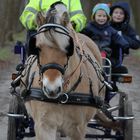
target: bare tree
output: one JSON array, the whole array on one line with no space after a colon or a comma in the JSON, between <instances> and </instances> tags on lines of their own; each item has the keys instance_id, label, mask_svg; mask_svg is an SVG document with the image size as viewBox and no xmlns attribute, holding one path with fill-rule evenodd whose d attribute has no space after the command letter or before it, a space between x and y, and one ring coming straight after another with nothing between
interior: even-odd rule
<instances>
[{"instance_id":1,"label":"bare tree","mask_svg":"<svg viewBox=\"0 0 140 140\"><path fill-rule=\"evenodd\" d=\"M140 3L140 0L130 0L130 5L131 3L132 8L134 15L133 13L135 22L135 27L140 35L140 13L139 15L140 11L139 7Z\"/></svg>"},{"instance_id":2,"label":"bare tree","mask_svg":"<svg viewBox=\"0 0 140 140\"><path fill-rule=\"evenodd\" d=\"M81 0L82 5L84 13L88 19L89 20L91 16L93 6L97 3L98 0L93 1L95 0ZM96 1L96 2L95 3L95 1Z\"/></svg>"},{"instance_id":3,"label":"bare tree","mask_svg":"<svg viewBox=\"0 0 140 140\"><path fill-rule=\"evenodd\" d=\"M13 0L0 0L1 4L0 5L1 12L0 13L0 35L1 33L0 40L0 46L3 46L5 41L8 39L12 39L12 34L21 30L22 28L22 27L19 22L19 18L20 14L23 9L25 1Z\"/></svg>"},{"instance_id":4,"label":"bare tree","mask_svg":"<svg viewBox=\"0 0 140 140\"><path fill-rule=\"evenodd\" d=\"M19 21L19 17L21 14L25 5L28 1L29 0L0 0L0 10L1 8L0 15L0 46L3 46L4 42L8 39L11 39L12 41L12 34L21 30L22 30L22 27ZM93 6L97 3L101 2L112 3L116 1L123 1L121 0L81 0L81 1L85 15L87 16L88 20L90 20L91 15ZM140 0L123 0L129 2L131 7L132 7L133 11L134 18L133 17L131 18L136 20L132 23L136 23L136 26L135 26L139 33L140 33L140 17L139 10Z\"/></svg>"}]
</instances>

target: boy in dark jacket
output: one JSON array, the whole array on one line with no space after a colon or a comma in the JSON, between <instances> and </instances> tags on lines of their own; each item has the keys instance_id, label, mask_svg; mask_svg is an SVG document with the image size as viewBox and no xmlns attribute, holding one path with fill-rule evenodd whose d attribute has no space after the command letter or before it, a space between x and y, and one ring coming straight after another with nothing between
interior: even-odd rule
<instances>
[{"instance_id":1,"label":"boy in dark jacket","mask_svg":"<svg viewBox=\"0 0 140 140\"><path fill-rule=\"evenodd\" d=\"M124 53L129 54L129 48L130 48L133 49L138 49L140 46L140 38L136 33L133 28L129 25L130 17L130 8L128 3L126 2L117 2L115 3L114 3L110 9L110 14L112 18L111 19L111 26L117 30L120 35L124 37L125 40L129 43L129 47L128 49L125 50L121 49L123 50L119 49L121 50L116 49L116 47L114 47L114 50L113 50L111 58L112 60L121 59L123 60L123 55L126 54ZM115 46L114 42L112 45ZM121 52L122 50L122 54L121 56Z\"/></svg>"},{"instance_id":2,"label":"boy in dark jacket","mask_svg":"<svg viewBox=\"0 0 140 140\"><path fill-rule=\"evenodd\" d=\"M83 33L90 37L98 46L100 50L103 55L102 56L110 58L112 50L114 49L114 46L111 46L112 42L116 44L116 49L123 48L123 49L127 49L129 44L128 43L123 37L118 34L118 32L109 25L110 15L110 9L107 4L103 3L99 3L101 4L97 4L93 9L92 13L91 20L83 30L82 33ZM115 63L112 63L113 65L114 68L116 64Z\"/></svg>"}]
</instances>

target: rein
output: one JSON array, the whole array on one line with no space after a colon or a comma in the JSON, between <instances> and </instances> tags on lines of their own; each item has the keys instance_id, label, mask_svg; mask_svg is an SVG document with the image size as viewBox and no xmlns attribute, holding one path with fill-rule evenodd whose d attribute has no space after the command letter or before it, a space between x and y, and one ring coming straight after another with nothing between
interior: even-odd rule
<instances>
[{"instance_id":1,"label":"rein","mask_svg":"<svg viewBox=\"0 0 140 140\"><path fill-rule=\"evenodd\" d=\"M80 69L81 66L83 62L83 50L81 45L78 40L78 38L75 32L74 33L72 26L71 29L72 33L73 32L75 39L76 42L78 46L76 46L76 51L80 58L80 61L78 65L73 72L66 77L65 80L66 81L64 85L64 90L65 90L70 82L70 79L78 69ZM77 85L76 88L80 82L81 82L82 76L81 72L80 71L80 75L78 80L77 81L78 84L75 85ZM70 91L75 91L73 90L72 89L72 87L71 90L68 91L68 94ZM79 83L78 82L79 80Z\"/></svg>"},{"instance_id":2,"label":"rein","mask_svg":"<svg viewBox=\"0 0 140 140\"><path fill-rule=\"evenodd\" d=\"M69 85L71 77L74 75L75 72L76 72L78 69L80 69L81 66L83 62L83 55L80 54L79 56L80 56L80 61L78 65L72 73L69 74L68 76L65 78L65 80L64 80L65 82L64 82L64 86L63 87L64 87L64 92L67 89L67 87ZM79 76L80 80L77 80L77 81L81 81L82 78L82 75L80 71L80 76ZM79 82L78 84L76 84L77 86L76 87L78 86L79 83L81 83ZM77 50L77 53L78 53L78 50ZM81 78L80 77L81 77ZM71 90L70 91L71 91Z\"/></svg>"}]
</instances>

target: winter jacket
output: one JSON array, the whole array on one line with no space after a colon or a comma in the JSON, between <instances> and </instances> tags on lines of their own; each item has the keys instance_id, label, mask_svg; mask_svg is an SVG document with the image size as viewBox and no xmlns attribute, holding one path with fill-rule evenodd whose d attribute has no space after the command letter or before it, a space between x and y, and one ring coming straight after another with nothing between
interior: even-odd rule
<instances>
[{"instance_id":1,"label":"winter jacket","mask_svg":"<svg viewBox=\"0 0 140 140\"><path fill-rule=\"evenodd\" d=\"M112 21L111 22L111 26L117 30L117 31L121 31L122 34L125 39L129 43L129 47L132 49L136 49L140 47L140 38L135 31L130 25L129 23L130 19L130 10L129 6L127 2L117 2L113 4L111 8L110 13L112 15L114 9L118 7L122 9L123 9L123 10L125 14L125 18L123 22L121 23L116 23Z\"/></svg>"},{"instance_id":2,"label":"winter jacket","mask_svg":"<svg viewBox=\"0 0 140 140\"><path fill-rule=\"evenodd\" d=\"M121 61L123 61L124 55L125 54L129 54L129 49L130 48L133 49L138 49L140 46L140 40L139 36L138 36L133 28L129 25L130 17L130 11L129 4L126 2L117 2L115 3L114 3L110 9L110 15L112 15L113 11L115 8L119 8L123 9L125 14L125 18L124 21L120 23L116 23L112 21L111 20L110 25L118 31L129 44L129 47L128 49L124 49L126 50L119 48L121 49L116 49L115 45L116 44L112 43L112 46L114 46L114 48L112 52L111 59L112 64L116 67L120 66L121 65Z\"/></svg>"},{"instance_id":3,"label":"winter jacket","mask_svg":"<svg viewBox=\"0 0 140 140\"><path fill-rule=\"evenodd\" d=\"M111 53L114 48L114 46L111 46L111 45L113 41L116 45L116 49L122 48L126 49L130 46L128 46L128 42L122 37L118 34L118 32L114 29L107 23L103 25L99 25L95 22L89 22L86 27L82 30L82 33L86 35L92 39L98 46L101 52L102 51L104 50L108 53ZM110 48L111 50L110 52L105 50L109 50L107 49ZM106 54L109 56L112 54Z\"/></svg>"}]
</instances>

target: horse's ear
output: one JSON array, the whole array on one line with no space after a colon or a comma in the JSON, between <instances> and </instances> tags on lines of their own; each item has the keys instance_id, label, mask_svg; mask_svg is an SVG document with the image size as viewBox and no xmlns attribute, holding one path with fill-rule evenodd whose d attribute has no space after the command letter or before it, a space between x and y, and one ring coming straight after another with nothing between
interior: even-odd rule
<instances>
[{"instance_id":1,"label":"horse's ear","mask_svg":"<svg viewBox=\"0 0 140 140\"><path fill-rule=\"evenodd\" d=\"M41 11L42 12L38 12L36 16L36 22L38 27L43 26L41 25L45 24L46 20L45 13Z\"/></svg>"},{"instance_id":2,"label":"horse's ear","mask_svg":"<svg viewBox=\"0 0 140 140\"><path fill-rule=\"evenodd\" d=\"M70 18L68 13L66 12L64 12L62 16L62 23L61 24L65 26L67 26L70 21Z\"/></svg>"}]
</instances>

